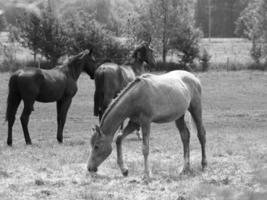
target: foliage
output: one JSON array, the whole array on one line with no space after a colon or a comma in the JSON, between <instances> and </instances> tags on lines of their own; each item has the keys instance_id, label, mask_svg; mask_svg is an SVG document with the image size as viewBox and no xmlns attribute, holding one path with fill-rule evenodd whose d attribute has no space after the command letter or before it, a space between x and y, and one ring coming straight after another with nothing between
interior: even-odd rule
<instances>
[{"instance_id":1,"label":"foliage","mask_svg":"<svg viewBox=\"0 0 267 200\"><path fill-rule=\"evenodd\" d=\"M253 45L252 44L251 55L253 59L254 59L256 63L259 63L261 58L265 58L266 60L267 50L267 2L264 0L252 0L248 5L241 14L241 15L237 22L237 27L236 32L240 35L245 37L251 40Z\"/></svg>"},{"instance_id":2,"label":"foliage","mask_svg":"<svg viewBox=\"0 0 267 200\"><path fill-rule=\"evenodd\" d=\"M7 24L6 19L4 15L0 13L0 32L3 31L7 28Z\"/></svg>"},{"instance_id":3,"label":"foliage","mask_svg":"<svg viewBox=\"0 0 267 200\"><path fill-rule=\"evenodd\" d=\"M247 6L249 0L198 0L196 6L196 20L197 26L201 28L203 32L205 37L209 37L209 34L211 34L211 37L235 37L234 31L235 29L235 22L244 8ZM211 18L211 21L208 20Z\"/></svg>"},{"instance_id":4,"label":"foliage","mask_svg":"<svg viewBox=\"0 0 267 200\"><path fill-rule=\"evenodd\" d=\"M201 33L199 29L195 29L194 27L187 24L183 24L183 25L176 29L169 43L169 47L173 49L177 50L183 54L181 60L182 64L186 65L188 64L192 64L195 58L199 57L199 42L201 35Z\"/></svg>"},{"instance_id":5,"label":"foliage","mask_svg":"<svg viewBox=\"0 0 267 200\"><path fill-rule=\"evenodd\" d=\"M116 39L112 32L108 30L101 24L95 19L95 13L91 14L86 11L82 9L75 13L68 15L68 19L65 19L64 28L68 36L69 40L69 45L68 52L72 54L79 52L84 49L93 48L95 56L101 61L108 59L110 59L116 62L120 63L122 58L126 58L126 56L129 52L128 48L122 45L120 41Z\"/></svg>"},{"instance_id":6,"label":"foliage","mask_svg":"<svg viewBox=\"0 0 267 200\"><path fill-rule=\"evenodd\" d=\"M18 40L23 46L33 50L35 56L38 52L39 53L46 57L50 61L53 66L57 63L57 59L66 53L66 48L68 40L66 33L63 28L61 23L55 18L50 9L47 7L42 10L42 17L40 18L32 13L26 13L20 18L18 20L19 35Z\"/></svg>"},{"instance_id":7,"label":"foliage","mask_svg":"<svg viewBox=\"0 0 267 200\"><path fill-rule=\"evenodd\" d=\"M137 36L137 39L142 38L145 32L145 35L149 34L153 37L152 43L159 53L161 52L163 62L165 62L167 54L169 50L174 49L181 51L184 53L183 61L187 63L187 62L191 62L191 56L196 55L195 51L198 51L194 48L188 51L184 48L188 48L189 43L194 44L199 39L195 39L200 35L199 33L200 31L194 27L194 5L195 1L193 0L188 1L182 0L175 1L171 0L150 0L135 9L138 10L133 14L129 20L129 26L132 31L132 35ZM189 40L193 39L195 41L188 42L186 45L186 42L179 46L175 41L179 40L181 39ZM189 32L190 34L189 36L185 35Z\"/></svg>"}]
</instances>

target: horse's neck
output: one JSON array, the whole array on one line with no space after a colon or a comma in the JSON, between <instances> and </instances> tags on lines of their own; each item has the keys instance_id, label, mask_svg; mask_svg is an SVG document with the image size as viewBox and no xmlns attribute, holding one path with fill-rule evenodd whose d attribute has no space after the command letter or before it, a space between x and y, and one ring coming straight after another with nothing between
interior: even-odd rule
<instances>
[{"instance_id":1,"label":"horse's neck","mask_svg":"<svg viewBox=\"0 0 267 200\"><path fill-rule=\"evenodd\" d=\"M130 65L134 72L136 76L140 76L143 72L143 61L138 61L137 59L133 58L128 65Z\"/></svg>"},{"instance_id":2,"label":"horse's neck","mask_svg":"<svg viewBox=\"0 0 267 200\"><path fill-rule=\"evenodd\" d=\"M77 81L82 71L82 65L84 64L76 65L72 63L69 63L67 64L63 67L62 68L63 71L76 81Z\"/></svg>"},{"instance_id":3,"label":"horse's neck","mask_svg":"<svg viewBox=\"0 0 267 200\"><path fill-rule=\"evenodd\" d=\"M100 126L104 134L112 139L113 139L115 133L124 120L131 116L134 111L134 106L130 105L132 104L131 102L132 96L127 94L127 96L125 95L117 102L115 102L115 105L108 111L107 115L102 118L101 124Z\"/></svg>"}]
</instances>

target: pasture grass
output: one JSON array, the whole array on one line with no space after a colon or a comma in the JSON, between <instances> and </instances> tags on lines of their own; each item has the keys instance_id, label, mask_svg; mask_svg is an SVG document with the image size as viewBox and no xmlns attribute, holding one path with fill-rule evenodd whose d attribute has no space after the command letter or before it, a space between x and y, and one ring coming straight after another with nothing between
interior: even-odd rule
<instances>
[{"instance_id":1,"label":"pasture grass","mask_svg":"<svg viewBox=\"0 0 267 200\"><path fill-rule=\"evenodd\" d=\"M191 135L190 149L191 157L191 175L179 175L183 165L183 158L182 145L179 134L173 123L157 125L153 123L150 144L150 167L152 174L151 182L147 184L142 178L143 174L143 159L141 145L134 134L125 139L123 143L123 152L125 163L129 169L129 176L125 178L121 174L116 162L116 153L115 148L110 157L100 166L98 174L94 175L87 173L86 166L90 148L91 127L98 123L98 119L93 116L93 102L94 82L83 74L78 82L79 90L73 101L68 116L64 133L64 144L58 144L56 140L56 109L55 104L49 104L35 103L35 110L31 116L29 127L33 145L26 147L19 119L15 122L14 129L13 148L6 146L7 124L1 124L0 137L0 200L16 200L55 199L59 200L88 199L140 199L151 200L158 199L189 200L202 199L261 200L267 198L267 109L267 72L257 71L247 71L225 72L209 72L197 74L203 85L203 116L207 134L207 149L208 169L203 172L200 166L201 156L200 147L194 125L190 123L190 116L186 115ZM5 111L9 73L2 73L0 77L0 114L3 123ZM17 115L18 119L22 109L21 105Z\"/></svg>"}]
</instances>

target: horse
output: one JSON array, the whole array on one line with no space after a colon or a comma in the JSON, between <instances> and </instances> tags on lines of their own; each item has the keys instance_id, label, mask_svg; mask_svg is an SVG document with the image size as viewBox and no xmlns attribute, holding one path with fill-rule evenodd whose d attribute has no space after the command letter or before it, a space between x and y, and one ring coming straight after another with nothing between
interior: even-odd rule
<instances>
[{"instance_id":1,"label":"horse","mask_svg":"<svg viewBox=\"0 0 267 200\"><path fill-rule=\"evenodd\" d=\"M151 123L165 123L174 121L179 131L183 145L184 157L184 164L182 173L186 173L190 172L189 147L190 133L185 122L184 115L188 109L196 125L198 138L201 144L202 156L202 168L205 169L207 164L205 148L206 138L206 132L202 121L201 86L200 80L194 74L181 70L177 70L161 75L145 74L131 82L117 97L109 106L104 113L99 126L94 127L94 132L91 138L91 153L88 161L87 168L89 172L96 172L99 165L109 156L112 151L112 142L116 131L122 121L129 117L129 122L121 134L116 137L117 158L117 162L123 175L128 176L128 170L124 165L122 157L122 151L121 144L123 139L129 134L140 127L142 131L142 150L144 158L144 178L149 180L150 175L148 162L149 148L149 142Z\"/></svg>"},{"instance_id":2,"label":"horse","mask_svg":"<svg viewBox=\"0 0 267 200\"><path fill-rule=\"evenodd\" d=\"M15 121L15 116L19 105L22 99L24 107L20 118L25 139L26 144L28 145L32 144L28 129L29 116L34 109L34 102L36 101L45 103L57 101L57 139L59 143L63 143L63 130L68 110L71 104L73 98L77 91L77 81L82 71L85 71L93 80L96 66L96 62L91 50L86 50L70 58L69 61L64 64L49 70L34 68L27 68L18 70L12 74L9 80L9 91L7 99L6 120L8 123L8 131L7 144L12 147L12 128Z\"/></svg>"},{"instance_id":3,"label":"horse","mask_svg":"<svg viewBox=\"0 0 267 200\"><path fill-rule=\"evenodd\" d=\"M144 73L144 68L143 63L145 62L152 67L156 66L155 65L155 60L153 56L153 52L149 46L150 42L145 42L135 49L132 55L130 62L126 63L122 65L118 65L114 63L108 62L103 64L99 66L95 73L95 82L94 105L94 115L99 117L99 121L101 121L102 116L104 112L108 106L111 102L117 95L128 83L132 81L138 76Z\"/></svg>"}]
</instances>

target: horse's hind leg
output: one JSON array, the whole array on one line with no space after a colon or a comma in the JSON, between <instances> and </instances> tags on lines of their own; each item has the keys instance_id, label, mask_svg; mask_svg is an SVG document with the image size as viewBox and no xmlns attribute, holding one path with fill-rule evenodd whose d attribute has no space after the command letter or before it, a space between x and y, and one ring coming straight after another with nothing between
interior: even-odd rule
<instances>
[{"instance_id":1,"label":"horse's hind leg","mask_svg":"<svg viewBox=\"0 0 267 200\"><path fill-rule=\"evenodd\" d=\"M117 155L117 162L120 168L123 175L126 176L128 175L128 170L124 165L123 159L122 156L122 146L121 148L122 141L126 136L132 133L132 132L140 127L139 125L130 121L129 122L123 131L123 132L118 135L116 139Z\"/></svg>"},{"instance_id":2,"label":"horse's hind leg","mask_svg":"<svg viewBox=\"0 0 267 200\"><path fill-rule=\"evenodd\" d=\"M34 100L25 100L24 98L23 102L24 100L24 108L22 114L20 118L22 126L25 139L26 144L28 145L32 144L28 129L28 127L29 117L31 113L34 109L33 108Z\"/></svg>"},{"instance_id":3,"label":"horse's hind leg","mask_svg":"<svg viewBox=\"0 0 267 200\"><path fill-rule=\"evenodd\" d=\"M207 165L206 154L205 148L206 142L206 133L205 129L203 125L202 116L202 112L201 101L197 101L199 102L192 102L190 106L189 111L191 113L192 117L194 120L196 125L198 138L200 142L201 146L202 156L202 160L201 165L202 163L202 169L206 169L205 168Z\"/></svg>"},{"instance_id":4,"label":"horse's hind leg","mask_svg":"<svg viewBox=\"0 0 267 200\"><path fill-rule=\"evenodd\" d=\"M6 115L8 116L6 116L8 123L8 133L7 144L10 146L12 146L12 128L14 124L15 120L15 116L19 105L21 101L21 98L19 97L12 99L12 102L8 102L7 114Z\"/></svg>"},{"instance_id":5,"label":"horse's hind leg","mask_svg":"<svg viewBox=\"0 0 267 200\"><path fill-rule=\"evenodd\" d=\"M184 165L182 173L188 173L190 170L190 152L189 147L190 137L190 133L187 127L184 118L184 114L182 117L175 121L176 125L179 130L183 145L184 159Z\"/></svg>"}]
</instances>

